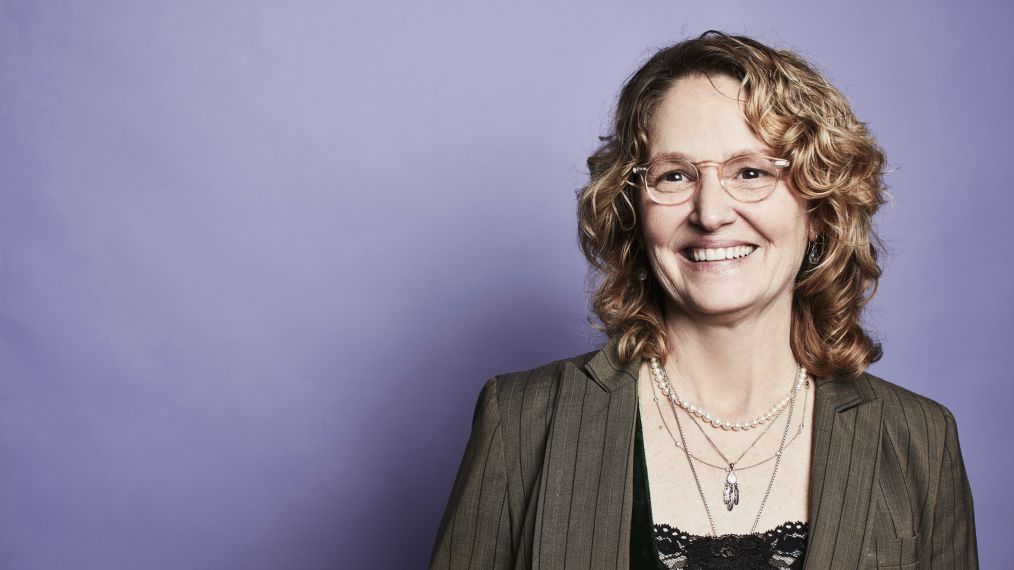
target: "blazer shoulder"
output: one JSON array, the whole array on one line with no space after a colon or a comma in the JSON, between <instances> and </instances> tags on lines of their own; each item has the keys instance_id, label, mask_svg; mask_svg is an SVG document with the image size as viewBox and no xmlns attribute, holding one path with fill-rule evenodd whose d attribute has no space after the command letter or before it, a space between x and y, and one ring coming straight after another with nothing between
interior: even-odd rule
<instances>
[{"instance_id":1,"label":"blazer shoulder","mask_svg":"<svg viewBox=\"0 0 1014 570\"><path fill-rule=\"evenodd\" d=\"M600 350L594 350L584 353L559 359L530 368L495 375L500 400L512 403L520 403L515 401L530 398L537 394L547 395L556 393L565 369L572 365L584 377L583 366Z\"/></svg>"},{"instance_id":2,"label":"blazer shoulder","mask_svg":"<svg viewBox=\"0 0 1014 570\"><path fill-rule=\"evenodd\" d=\"M954 423L953 413L943 404L935 400L865 371L862 376L856 379L860 391L869 399L879 398L883 399L887 417L903 419L908 423L917 418L919 422L924 422L938 428L943 428L949 422Z\"/></svg>"}]
</instances>

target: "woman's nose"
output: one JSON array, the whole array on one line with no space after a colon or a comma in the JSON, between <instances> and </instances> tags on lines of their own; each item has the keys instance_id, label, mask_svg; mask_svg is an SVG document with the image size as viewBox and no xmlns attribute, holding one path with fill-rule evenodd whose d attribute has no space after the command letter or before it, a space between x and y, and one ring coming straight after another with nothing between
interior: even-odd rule
<instances>
[{"instance_id":1,"label":"woman's nose","mask_svg":"<svg viewBox=\"0 0 1014 570\"><path fill-rule=\"evenodd\" d=\"M691 214L691 221L708 231L712 231L734 220L735 216L734 205L734 198L727 193L721 184L717 168L709 167L700 171L700 184L694 197L694 209Z\"/></svg>"}]
</instances>

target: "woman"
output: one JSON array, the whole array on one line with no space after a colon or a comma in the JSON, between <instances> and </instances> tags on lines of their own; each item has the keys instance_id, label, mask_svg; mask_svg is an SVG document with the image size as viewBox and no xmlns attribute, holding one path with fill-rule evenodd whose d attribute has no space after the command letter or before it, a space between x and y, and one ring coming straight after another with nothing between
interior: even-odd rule
<instances>
[{"instance_id":1,"label":"woman","mask_svg":"<svg viewBox=\"0 0 1014 570\"><path fill-rule=\"evenodd\" d=\"M773 49L748 38L710 32L657 52L623 87L613 131L588 161L592 179L579 195L579 229L582 248L599 278L592 305L610 341L597 351L490 379L480 393L469 443L441 524L431 562L432 568L977 568L972 498L961 456L954 418L945 406L865 372L881 355L880 347L860 326L861 309L874 296L881 271L872 217L885 200L882 151L839 93L794 52Z\"/></svg>"}]
</instances>

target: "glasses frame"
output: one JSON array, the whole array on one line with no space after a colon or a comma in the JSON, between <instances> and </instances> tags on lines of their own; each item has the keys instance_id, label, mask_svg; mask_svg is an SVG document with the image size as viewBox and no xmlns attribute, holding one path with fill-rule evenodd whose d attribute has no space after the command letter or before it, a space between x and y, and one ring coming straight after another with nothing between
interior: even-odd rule
<instances>
[{"instance_id":1,"label":"glasses frame","mask_svg":"<svg viewBox=\"0 0 1014 570\"><path fill-rule=\"evenodd\" d=\"M718 171L719 182L725 192L738 202L751 203L762 201L771 195L781 180L782 173L790 164L789 159L768 156L763 154L752 153L733 156L724 161L699 161L695 162L671 155L662 155L653 159L646 164L633 167L632 172L639 175L642 182L641 186L646 190L650 199L655 202L662 205L677 205L685 203L691 199L695 194L699 192L703 183L703 178L701 170L705 167L715 167ZM769 160L776 169L777 175L771 189L762 197L755 200L742 200L736 196L726 187L724 169L727 163L747 157L756 157ZM648 185L647 173L651 166L661 160L675 160L687 163L694 168L696 184L694 190L688 194L686 199L678 202L660 201L656 195L656 190ZM628 184L634 184L627 180Z\"/></svg>"}]
</instances>

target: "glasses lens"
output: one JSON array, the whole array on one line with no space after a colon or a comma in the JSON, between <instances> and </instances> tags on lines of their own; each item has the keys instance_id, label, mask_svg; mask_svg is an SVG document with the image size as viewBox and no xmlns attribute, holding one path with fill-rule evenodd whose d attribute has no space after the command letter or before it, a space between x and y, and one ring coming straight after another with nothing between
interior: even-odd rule
<instances>
[{"instance_id":1,"label":"glasses lens","mask_svg":"<svg viewBox=\"0 0 1014 570\"><path fill-rule=\"evenodd\" d=\"M732 159L724 165L725 186L739 199L745 201L759 200L767 196L777 183L780 176L780 169L773 164L772 160L761 156L747 156Z\"/></svg>"},{"instance_id":2,"label":"glasses lens","mask_svg":"<svg viewBox=\"0 0 1014 570\"><path fill-rule=\"evenodd\" d=\"M689 162L673 159L659 161L651 165L646 174L646 181L649 188L653 189L659 200L666 202L679 202L690 196L696 188L698 174L696 168Z\"/></svg>"}]
</instances>

